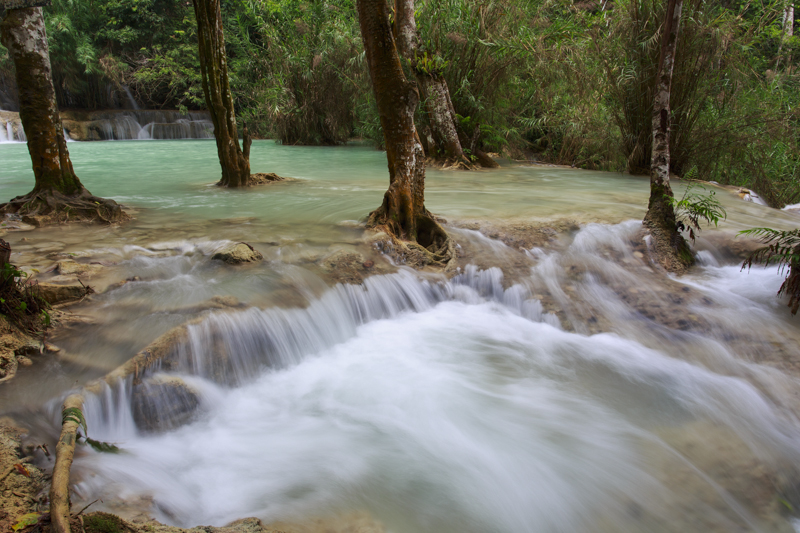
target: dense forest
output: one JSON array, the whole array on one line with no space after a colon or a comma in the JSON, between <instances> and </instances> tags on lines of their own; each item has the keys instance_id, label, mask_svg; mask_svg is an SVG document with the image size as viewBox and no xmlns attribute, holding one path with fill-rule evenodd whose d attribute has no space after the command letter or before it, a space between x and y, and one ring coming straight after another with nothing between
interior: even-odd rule
<instances>
[{"instance_id":1,"label":"dense forest","mask_svg":"<svg viewBox=\"0 0 800 533\"><path fill-rule=\"evenodd\" d=\"M467 155L479 150L583 168L648 173L652 135L649 127L659 50L657 37L665 6L658 0L588 0L579 2L446 0L416 4L421 60L415 68L443 75L449 87ZM793 6L785 0L768 2L691 0L686 5L676 64L672 101L671 171L679 175L751 187L776 207L799 201L797 121L798 77L795 67L799 41L793 34ZM236 0L223 2L229 69L238 114L257 136L275 138L286 144L337 145L355 136L383 143L353 1ZM102 109L133 105L158 109L201 109L204 105L197 56L197 30L191 3L177 0L55 0L45 11L59 108ZM0 47L0 105L13 106L13 66L5 50ZM417 117L424 132L426 116Z\"/></svg>"}]
</instances>

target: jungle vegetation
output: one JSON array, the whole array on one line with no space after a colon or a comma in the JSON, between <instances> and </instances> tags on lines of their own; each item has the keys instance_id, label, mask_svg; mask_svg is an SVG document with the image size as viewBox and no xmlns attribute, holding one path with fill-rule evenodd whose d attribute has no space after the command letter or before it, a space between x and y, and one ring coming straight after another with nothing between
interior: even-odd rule
<instances>
[{"instance_id":1,"label":"jungle vegetation","mask_svg":"<svg viewBox=\"0 0 800 533\"><path fill-rule=\"evenodd\" d=\"M583 168L648 173L652 143L651 118L660 49L660 32L667 4L665 0L431 0L415 2L420 58L413 67L442 76L449 88L465 155L472 158L480 151ZM753 188L773 207L800 202L798 138L800 75L795 67L800 49L790 0L685 0L672 82L670 168L676 174ZM338 144L357 136L383 145L377 106L373 95L354 0L222 0L221 5L231 88L238 118L247 123L253 135L274 138L286 144ZM99 109L126 106L129 96L146 108L197 109L205 107L197 48L197 27L191 2L176 0L54 0L45 12L58 108ZM12 63L6 50L0 46L0 104L15 101ZM427 117L417 110L417 127L424 132ZM402 59L409 78L412 74L408 59Z\"/></svg>"}]
</instances>

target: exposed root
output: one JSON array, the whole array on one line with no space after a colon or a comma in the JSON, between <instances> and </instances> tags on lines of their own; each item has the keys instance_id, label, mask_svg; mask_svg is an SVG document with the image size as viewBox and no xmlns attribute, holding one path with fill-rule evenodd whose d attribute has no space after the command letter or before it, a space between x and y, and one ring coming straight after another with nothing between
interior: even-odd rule
<instances>
[{"instance_id":1,"label":"exposed root","mask_svg":"<svg viewBox=\"0 0 800 533\"><path fill-rule=\"evenodd\" d=\"M23 218L24 222L37 226L41 226L69 222L95 222L109 224L123 222L131 217L123 211L122 207L113 200L94 196L83 187L80 192L74 195L66 195L52 189L33 191L26 195L17 197L6 203L0 205L0 214L14 214Z\"/></svg>"},{"instance_id":2,"label":"exposed root","mask_svg":"<svg viewBox=\"0 0 800 533\"><path fill-rule=\"evenodd\" d=\"M250 175L246 186L252 186L265 185L277 182L286 181L290 181L293 179L280 176L274 173L255 173ZM221 180L215 184L221 187L226 186Z\"/></svg>"},{"instance_id":3,"label":"exposed root","mask_svg":"<svg viewBox=\"0 0 800 533\"><path fill-rule=\"evenodd\" d=\"M499 168L500 166L493 158L484 152L477 150L473 157L473 160L463 157L442 158L440 157L427 157L425 163L426 167L438 168L444 170L478 170L484 168Z\"/></svg>"},{"instance_id":4,"label":"exposed root","mask_svg":"<svg viewBox=\"0 0 800 533\"><path fill-rule=\"evenodd\" d=\"M253 173L255 174L250 174L249 185L262 185L282 181L286 181L289 179L278 175L274 173Z\"/></svg>"},{"instance_id":5,"label":"exposed root","mask_svg":"<svg viewBox=\"0 0 800 533\"><path fill-rule=\"evenodd\" d=\"M404 234L396 221L387 216L384 206L372 212L367 223L367 228L386 234L387 238L375 243L382 253L389 254L396 262L417 268L421 268L430 265L447 269L455 264L456 255L454 242L441 226L434 216L426 210L416 218L416 241L402 239Z\"/></svg>"},{"instance_id":6,"label":"exposed root","mask_svg":"<svg viewBox=\"0 0 800 533\"><path fill-rule=\"evenodd\" d=\"M64 416L61 433L56 449L56 461L53 469L50 498L51 531L59 533L70 533L70 520L69 477L77 440L77 431L80 425L79 419L74 416ZM64 412L71 410L80 410L83 405L83 395L71 395L64 400L63 408Z\"/></svg>"}]
</instances>

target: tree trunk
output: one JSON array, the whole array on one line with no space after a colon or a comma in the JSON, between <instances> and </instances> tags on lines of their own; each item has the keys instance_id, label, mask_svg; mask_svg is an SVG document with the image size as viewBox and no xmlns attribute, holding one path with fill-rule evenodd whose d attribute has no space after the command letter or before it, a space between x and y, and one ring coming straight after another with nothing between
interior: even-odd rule
<instances>
[{"instance_id":1,"label":"tree trunk","mask_svg":"<svg viewBox=\"0 0 800 533\"><path fill-rule=\"evenodd\" d=\"M390 178L390 184L380 208L370 214L368 226L384 226L391 234L405 241L413 241L429 249L439 249L448 242L447 235L424 206L425 163L423 150L414 125L414 112L419 101L418 93L404 75L389 22L389 10L386 0L358 0L357 5L361 32L385 141Z\"/></svg>"},{"instance_id":2,"label":"tree trunk","mask_svg":"<svg viewBox=\"0 0 800 533\"><path fill-rule=\"evenodd\" d=\"M655 97L652 122L653 136L651 167L651 190L648 209L643 222L644 226L649 229L655 242L656 250L663 264L671 269L679 269L692 264L694 260L687 243L678 230L674 209L670 201L673 196L669 180L670 156L669 145L670 123L670 95L673 69L683 0L669 0L665 20L659 71L658 84Z\"/></svg>"},{"instance_id":3,"label":"tree trunk","mask_svg":"<svg viewBox=\"0 0 800 533\"><path fill-rule=\"evenodd\" d=\"M782 20L782 31L781 38L776 58L775 66L773 70L777 74L782 57L782 53L784 45L789 38L793 36L794 10L793 0L789 0L785 2Z\"/></svg>"},{"instance_id":4,"label":"tree trunk","mask_svg":"<svg viewBox=\"0 0 800 533\"><path fill-rule=\"evenodd\" d=\"M794 13L794 9L793 0L790 0L787 4L784 14L783 25L784 40L793 36Z\"/></svg>"},{"instance_id":5,"label":"tree trunk","mask_svg":"<svg viewBox=\"0 0 800 533\"><path fill-rule=\"evenodd\" d=\"M67 219L99 219L109 222L124 219L125 215L115 202L94 197L84 188L74 171L69 155L57 107L42 9L36 8L9 9L0 24L0 40L9 51L14 60L20 107L20 116L26 136L35 178L35 185L32 192L0 206L0 211L31 215L52 215L65 214Z\"/></svg>"},{"instance_id":6,"label":"tree trunk","mask_svg":"<svg viewBox=\"0 0 800 533\"><path fill-rule=\"evenodd\" d=\"M229 187L240 187L248 185L250 174L249 160L240 148L234 110L233 98L230 90L220 5L219 0L193 0L198 29L199 53L203 89L207 106L211 115L220 163L222 170L222 177L218 185Z\"/></svg>"},{"instance_id":7,"label":"tree trunk","mask_svg":"<svg viewBox=\"0 0 800 533\"><path fill-rule=\"evenodd\" d=\"M421 61L427 57L427 52L420 58L419 51L419 39L415 19L415 0L395 0L395 27L397 47L399 52L412 66L429 121L433 141L434 146L429 146L429 156L463 164L466 168L473 166L465 156L457 131L455 114L450 98L448 85L431 61Z\"/></svg>"}]
</instances>

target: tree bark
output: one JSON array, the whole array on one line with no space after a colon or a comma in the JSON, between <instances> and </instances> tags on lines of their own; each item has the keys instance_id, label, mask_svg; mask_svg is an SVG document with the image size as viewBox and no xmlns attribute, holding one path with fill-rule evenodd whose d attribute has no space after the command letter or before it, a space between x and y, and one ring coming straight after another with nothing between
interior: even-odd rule
<instances>
[{"instance_id":1,"label":"tree bark","mask_svg":"<svg viewBox=\"0 0 800 533\"><path fill-rule=\"evenodd\" d=\"M389 22L389 10L386 0L358 0L357 6L361 32L384 136L390 177L390 184L380 208L370 214L368 226L383 226L394 236L406 241L413 241L429 249L439 249L449 241L446 234L424 206L425 163L423 150L414 123L414 112L420 99L415 88L404 75Z\"/></svg>"},{"instance_id":2,"label":"tree bark","mask_svg":"<svg viewBox=\"0 0 800 533\"><path fill-rule=\"evenodd\" d=\"M126 218L120 207L113 201L93 197L83 186L73 170L57 107L42 8L9 9L0 24L0 40L9 51L14 61L20 106L20 116L26 136L35 178L35 186L31 193L0 206L0 211L34 215L46 215L66 213L66 218L99 219L109 222Z\"/></svg>"},{"instance_id":3,"label":"tree bark","mask_svg":"<svg viewBox=\"0 0 800 533\"><path fill-rule=\"evenodd\" d=\"M465 156L457 131L455 114L451 101L448 86L442 74L436 70L432 62L423 60L427 57L427 52L420 57L419 50L419 39L415 19L415 0L395 0L395 36L399 53L407 60L412 67L430 124L433 143L429 143L428 152L429 156L462 164L467 167L473 166Z\"/></svg>"},{"instance_id":4,"label":"tree bark","mask_svg":"<svg viewBox=\"0 0 800 533\"><path fill-rule=\"evenodd\" d=\"M250 169L249 159L240 148L236 123L233 100L230 88L220 6L220 0L192 0L198 26L199 55L203 87L206 103L212 118L219 160L222 170L222 177L218 185L229 187L240 187L249 185Z\"/></svg>"},{"instance_id":5,"label":"tree bark","mask_svg":"<svg viewBox=\"0 0 800 533\"><path fill-rule=\"evenodd\" d=\"M669 146L670 124L670 95L675 54L677 44L683 0L669 0L664 24L658 83L654 103L652 124L653 138L650 181L651 189L648 209L643 222L655 241L656 250L663 264L673 269L690 265L695 261L688 245L678 230L674 209L670 200L674 197L669 182L670 155Z\"/></svg>"},{"instance_id":6,"label":"tree bark","mask_svg":"<svg viewBox=\"0 0 800 533\"><path fill-rule=\"evenodd\" d=\"M794 14L794 9L793 0L786 0L782 20L782 30L781 38L777 54L776 55L776 61L773 69L776 75L782 58L783 47L788 39L793 36Z\"/></svg>"}]
</instances>

